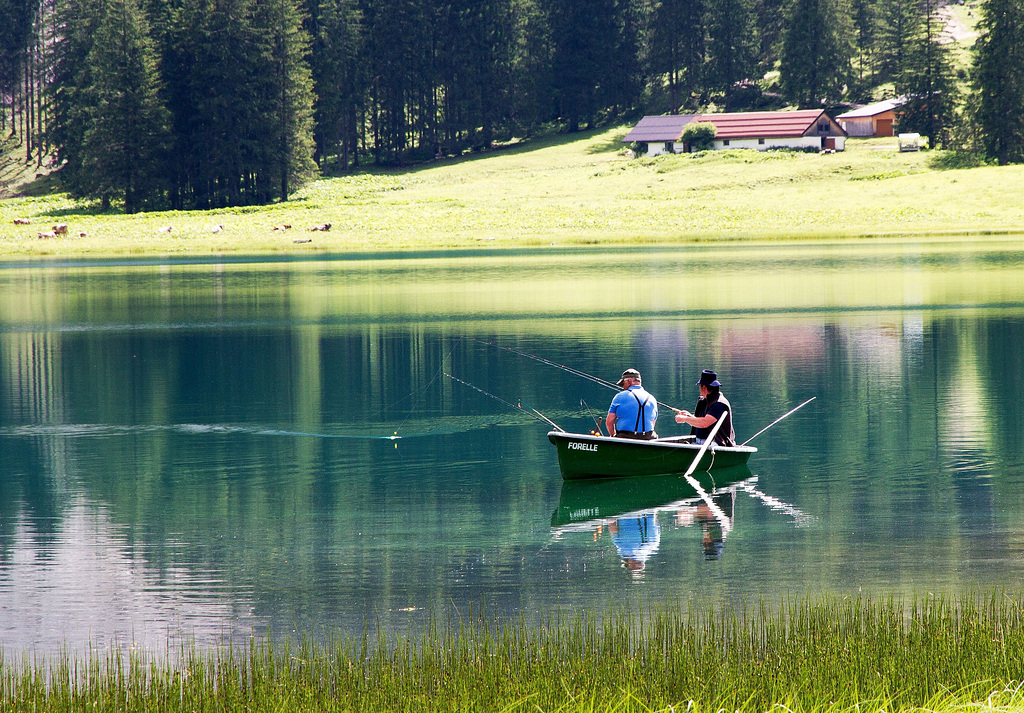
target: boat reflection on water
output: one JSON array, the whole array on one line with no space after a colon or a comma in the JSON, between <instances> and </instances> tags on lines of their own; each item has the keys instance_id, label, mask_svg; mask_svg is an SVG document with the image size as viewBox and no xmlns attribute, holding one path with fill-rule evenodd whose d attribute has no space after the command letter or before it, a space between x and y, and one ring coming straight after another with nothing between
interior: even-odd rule
<instances>
[{"instance_id":1,"label":"boat reflection on water","mask_svg":"<svg viewBox=\"0 0 1024 713\"><path fill-rule=\"evenodd\" d=\"M685 527L697 525L702 529L702 544L705 559L715 560L721 557L726 537L733 527L735 498L737 487L753 485L758 478L745 465L695 475L703 493L699 491L683 478L675 475L623 478L608 480L564 481L558 507L552 517L552 534L555 541L572 532L591 532L596 537L608 530L622 560L622 566L634 576L641 576L647 561L659 549L661 536L659 518L669 517L674 525Z\"/></svg>"}]
</instances>

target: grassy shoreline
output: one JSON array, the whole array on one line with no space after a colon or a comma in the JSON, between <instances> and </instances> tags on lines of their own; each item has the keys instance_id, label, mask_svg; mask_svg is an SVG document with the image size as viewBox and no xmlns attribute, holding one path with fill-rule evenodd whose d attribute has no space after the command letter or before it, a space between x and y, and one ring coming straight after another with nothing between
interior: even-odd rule
<instances>
[{"instance_id":1,"label":"grassy shoreline","mask_svg":"<svg viewBox=\"0 0 1024 713\"><path fill-rule=\"evenodd\" d=\"M94 711L364 711L766 711L781 707L791 712L810 711L1009 710L1024 710L1021 676L1024 671L1024 598L993 594L952 599L923 596L908 600L818 596L747 608L717 607L705 602L610 612L601 617L553 615L537 625L478 616L444 622L432 621L410 637L287 642L255 640L245 647L208 650L186 647L174 664L137 653L67 654L45 661L0 659L0 707L7 711L89 710Z\"/></svg>"},{"instance_id":2,"label":"grassy shoreline","mask_svg":"<svg viewBox=\"0 0 1024 713\"><path fill-rule=\"evenodd\" d=\"M620 141L626 126L574 135L545 137L488 153L448 159L403 170L370 172L316 180L284 204L202 211L143 213L130 216L100 212L94 205L57 193L0 200L0 257L11 259L47 257L215 255L304 255L422 250L661 245L714 241L956 236L1024 233L1024 204L1016 188L1024 179L1024 166L938 170L933 160L940 152L898 153L894 139L848 140L846 152L824 155L793 152L729 151L690 155L629 158ZM68 225L67 236L38 238L60 222ZM32 220L30 225L15 225L16 217ZM311 229L330 223L329 232Z\"/></svg>"}]
</instances>

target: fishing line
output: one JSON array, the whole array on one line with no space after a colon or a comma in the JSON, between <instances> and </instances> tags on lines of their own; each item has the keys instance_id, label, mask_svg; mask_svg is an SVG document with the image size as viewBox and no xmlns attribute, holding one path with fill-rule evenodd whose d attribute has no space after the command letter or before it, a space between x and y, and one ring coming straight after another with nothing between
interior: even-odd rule
<instances>
[{"instance_id":1,"label":"fishing line","mask_svg":"<svg viewBox=\"0 0 1024 713\"><path fill-rule=\"evenodd\" d=\"M473 341L481 343L499 350L504 350L523 357L531 359L581 377L616 391L622 391L621 387L616 384L598 377L569 366L555 362L549 359L519 351L509 347L478 339L472 337ZM681 409L657 400L656 403L677 413L681 411Z\"/></svg>"},{"instance_id":2,"label":"fishing line","mask_svg":"<svg viewBox=\"0 0 1024 713\"><path fill-rule=\"evenodd\" d=\"M49 436L65 438L102 438L134 435L145 433L166 432L187 435L235 435L299 437L334 439L380 440L395 440L430 435L433 431L404 435L333 434L306 432L255 426L243 426L231 424L138 424L132 425L110 424L50 424L0 428L0 437L26 437Z\"/></svg>"},{"instance_id":3,"label":"fishing line","mask_svg":"<svg viewBox=\"0 0 1024 713\"><path fill-rule=\"evenodd\" d=\"M445 376L501 403L514 410L522 411L528 415L553 427L564 434L565 430L556 424L550 419L529 405L524 403L520 400L518 404L514 404L446 372L442 372ZM524 410L524 404L528 410Z\"/></svg>"}]
</instances>

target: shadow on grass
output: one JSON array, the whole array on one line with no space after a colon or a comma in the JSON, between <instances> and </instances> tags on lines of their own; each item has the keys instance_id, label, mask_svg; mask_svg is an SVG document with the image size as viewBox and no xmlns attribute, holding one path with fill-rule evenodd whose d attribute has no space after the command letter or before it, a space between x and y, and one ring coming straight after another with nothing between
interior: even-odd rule
<instances>
[{"instance_id":1,"label":"shadow on grass","mask_svg":"<svg viewBox=\"0 0 1024 713\"><path fill-rule=\"evenodd\" d=\"M323 173L323 178L332 178L362 175L384 175L393 176L412 175L441 166L451 166L483 160L499 155L515 155L573 143L600 135L608 131L608 125L573 133L561 132L553 132L524 138L505 144L500 144L485 150L468 151L460 155L451 155L438 159L392 166L363 166L351 172L327 171ZM622 139L628 132L628 128L622 128L610 140L597 142L584 150L589 154L614 152L623 149Z\"/></svg>"},{"instance_id":2,"label":"shadow on grass","mask_svg":"<svg viewBox=\"0 0 1024 713\"><path fill-rule=\"evenodd\" d=\"M587 153L591 155L605 153L614 153L622 150L626 145L621 141L629 133L629 128L623 128L616 132L606 140L596 142L587 148Z\"/></svg>"}]
</instances>

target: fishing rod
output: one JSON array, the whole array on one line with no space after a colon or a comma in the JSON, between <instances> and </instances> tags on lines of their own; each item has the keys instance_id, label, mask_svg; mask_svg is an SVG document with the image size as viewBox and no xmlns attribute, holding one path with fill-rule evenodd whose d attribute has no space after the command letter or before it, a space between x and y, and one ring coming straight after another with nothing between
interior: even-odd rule
<instances>
[{"instance_id":1,"label":"fishing rod","mask_svg":"<svg viewBox=\"0 0 1024 713\"><path fill-rule=\"evenodd\" d=\"M745 445L755 438L763 433L773 426L815 399L817 397L811 397L811 398L802 403L777 419L764 428L759 431L745 441L741 446Z\"/></svg>"},{"instance_id":2,"label":"fishing rod","mask_svg":"<svg viewBox=\"0 0 1024 713\"><path fill-rule=\"evenodd\" d=\"M519 400L519 404L514 404L484 390L470 383L456 377L446 372L442 372L445 376L501 403L515 410L523 411L528 415L536 419L544 422L559 431L564 433L566 431L537 410ZM523 408L525 406L527 410Z\"/></svg>"},{"instance_id":3,"label":"fishing rod","mask_svg":"<svg viewBox=\"0 0 1024 713\"><path fill-rule=\"evenodd\" d=\"M586 379L616 391L622 391L620 386L611 382L569 366L555 362L549 359L535 355L530 354L505 346L481 340L472 337L473 341L479 342L496 349L510 352L568 372ZM669 409L677 413L683 410L660 401L655 400L659 405Z\"/></svg>"},{"instance_id":4,"label":"fishing rod","mask_svg":"<svg viewBox=\"0 0 1024 713\"><path fill-rule=\"evenodd\" d=\"M604 435L599 418L592 410L583 398L581 398L580 401L581 406L585 408L591 416L595 422L596 428L596 435L604 436Z\"/></svg>"}]
</instances>

